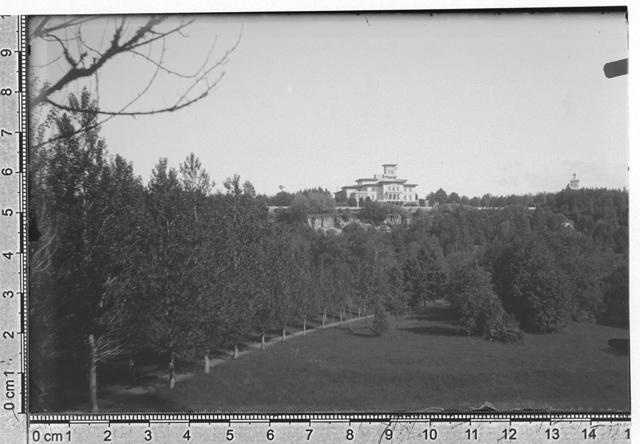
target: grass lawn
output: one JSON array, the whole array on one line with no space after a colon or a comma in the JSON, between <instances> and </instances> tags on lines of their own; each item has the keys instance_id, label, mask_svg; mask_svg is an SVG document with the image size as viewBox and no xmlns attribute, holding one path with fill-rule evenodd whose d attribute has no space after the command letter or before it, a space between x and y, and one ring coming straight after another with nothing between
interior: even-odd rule
<instances>
[{"instance_id":1,"label":"grass lawn","mask_svg":"<svg viewBox=\"0 0 640 444\"><path fill-rule=\"evenodd\" d=\"M155 391L152 410L194 411L311 412L352 411L420 411L431 408L460 409L477 408L487 400L500 410L515 409L629 410L629 356L616 354L607 346L607 339L615 337L628 337L628 331L599 325L571 323L561 334L527 335L523 344L502 344L464 335L448 320L444 308L433 307L425 313L406 316L398 325L390 318L390 331L383 336L374 336L362 322L353 325L353 331L344 326L328 329L272 346L265 351L252 352L213 368L210 374L198 374L178 384L175 389L161 388ZM133 405L126 401L113 406L120 409L143 409L142 405Z\"/></svg>"}]
</instances>

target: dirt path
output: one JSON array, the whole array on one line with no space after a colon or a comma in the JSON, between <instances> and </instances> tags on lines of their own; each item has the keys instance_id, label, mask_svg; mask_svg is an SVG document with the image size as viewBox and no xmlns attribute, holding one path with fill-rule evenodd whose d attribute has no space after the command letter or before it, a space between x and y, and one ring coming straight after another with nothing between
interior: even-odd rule
<instances>
[{"instance_id":1,"label":"dirt path","mask_svg":"<svg viewBox=\"0 0 640 444\"><path fill-rule=\"evenodd\" d=\"M302 330L291 333L286 335L286 341L298 336L301 336L325 329L373 318L374 315L368 315L362 317L339 321L328 324L325 324L325 327L317 327L305 330L306 332ZM247 344L247 349L239 352L238 357L257 350L261 350L261 343L257 342ZM228 358L210 359L210 366L212 367L227 361L234 356L232 351L228 351ZM270 340L265 342L265 348L283 342L282 336L277 336Z\"/></svg>"},{"instance_id":2,"label":"dirt path","mask_svg":"<svg viewBox=\"0 0 640 444\"><path fill-rule=\"evenodd\" d=\"M156 379L154 383L141 386L128 387L123 385L116 385L109 387L109 391L114 394L140 395L154 392L158 387L162 387L168 385L168 375L164 372L159 370L149 374ZM305 331L301 330L286 335L286 342L296 337L303 336L319 331L373 318L374 314L365 316L339 321L308 329ZM246 348L238 353L238 357L257 351L262 351L261 342L253 342L246 344ZM227 358L214 358L210 359L210 368L216 367L226 362L233 360L233 351L227 351ZM197 373L193 372L183 372L181 373L176 373L176 384L185 381L193 377ZM278 336L265 342L265 348L270 347L279 343L283 342L282 336Z\"/></svg>"}]
</instances>

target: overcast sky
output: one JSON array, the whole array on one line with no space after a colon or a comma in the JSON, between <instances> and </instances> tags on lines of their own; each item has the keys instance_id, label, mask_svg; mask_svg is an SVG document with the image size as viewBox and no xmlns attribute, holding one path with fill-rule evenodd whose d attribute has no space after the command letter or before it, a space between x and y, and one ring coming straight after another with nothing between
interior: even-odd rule
<instances>
[{"instance_id":1,"label":"overcast sky","mask_svg":"<svg viewBox=\"0 0 640 444\"><path fill-rule=\"evenodd\" d=\"M332 191L357 179L381 172L381 163L399 163L399 175L418 185L420 196L440 188L468 195L524 193L561 190L575 171L583 187L628 187L628 128L627 77L606 79L602 70L604 63L628 57L627 26L623 13L564 14L359 14L247 15L199 16L187 31L188 37L168 39L165 61L170 69L195 72L217 37L213 57L219 57L242 32L240 44L223 69L226 74L214 92L202 101L179 112L148 117L112 119L102 130L110 151L125 156L146 181L159 157L167 157L175 167L193 150L218 184L235 172L254 183L259 193L274 194L282 184L288 192L319 185ZM154 70L152 65L140 58L126 55L111 60L99 74L100 107L116 110L138 93ZM160 75L148 94L134 109L171 104L189 82ZM105 46L113 23L112 19L83 28L83 38ZM58 55L56 46L33 43L32 62L40 63ZM65 63L61 60L35 72L40 79L57 80Z\"/></svg>"}]
</instances>

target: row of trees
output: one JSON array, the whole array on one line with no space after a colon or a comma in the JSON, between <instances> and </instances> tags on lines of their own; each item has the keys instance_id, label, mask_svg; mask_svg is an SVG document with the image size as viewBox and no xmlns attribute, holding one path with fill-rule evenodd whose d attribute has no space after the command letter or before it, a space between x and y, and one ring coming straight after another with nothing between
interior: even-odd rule
<instances>
[{"instance_id":1,"label":"row of trees","mask_svg":"<svg viewBox=\"0 0 640 444\"><path fill-rule=\"evenodd\" d=\"M614 190L593 189L585 188L578 190L572 190L568 187L557 193L550 193L546 192L531 194L498 196L487 193L481 196L470 197L453 192L449 194L441 188L427 195L427 199L431 205L436 204L459 204L477 207L495 208L513 205L532 207L548 206L556 210L560 210L566 213L581 212L585 211L593 213L597 207L599 214L604 215L612 208L618 209L618 217L625 217L623 210L628 207L628 195Z\"/></svg>"},{"instance_id":2,"label":"row of trees","mask_svg":"<svg viewBox=\"0 0 640 444\"><path fill-rule=\"evenodd\" d=\"M436 219L433 223L437 226L432 233L441 239L445 254L458 250L467 250L478 243L495 238L495 230L520 230L521 234L559 229L567 224L592 239L601 249L621 254L628 254L628 192L608 189L589 189L571 190L567 188L557 193L543 193L523 195L493 196L486 194L481 198L460 198L455 192L448 195L441 189L429 195L429 202L442 204L434 214ZM282 191L271 197L263 196L268 205L284 206L290 209L280 211L280 220L304 221L309 214L336 214L336 203L331 193L325 189L318 188L304 190L295 194ZM397 219L402 213L398 207L365 200L362 204L357 217L364 222L378 224ZM468 211L471 207L483 207L501 211ZM415 213L418 219L425 219L426 210L418 209ZM502 221L502 212L511 215ZM532 207L535 211L530 213Z\"/></svg>"},{"instance_id":3,"label":"row of trees","mask_svg":"<svg viewBox=\"0 0 640 444\"><path fill-rule=\"evenodd\" d=\"M135 360L148 353L164 358L172 376L177 363L209 356L213 348L236 348L248 336L280 328L284 336L290 325L305 326L312 319L324 325L329 316L343 317L348 313L390 310L399 312L404 305L401 276L389 238L381 231L368 232L355 225L343 235L321 236L299 221L270 222L265 199L256 196L253 186L236 175L224 181L224 193L211 193L214 184L195 155L188 156L176 171L160 158L147 185L134 175L131 164L119 156L110 156L97 129L77 133L77 128L93 127L97 105L85 90L79 97L71 96L72 107L82 111L52 112L36 138L52 128L63 137L50 146L31 152L30 209L35 233L31 243L31 375L36 409L44 408L56 399L57 378L65 372L75 379L74 368L83 369L89 376L93 409L98 410L97 389L99 365L124 356Z\"/></svg>"}]
</instances>

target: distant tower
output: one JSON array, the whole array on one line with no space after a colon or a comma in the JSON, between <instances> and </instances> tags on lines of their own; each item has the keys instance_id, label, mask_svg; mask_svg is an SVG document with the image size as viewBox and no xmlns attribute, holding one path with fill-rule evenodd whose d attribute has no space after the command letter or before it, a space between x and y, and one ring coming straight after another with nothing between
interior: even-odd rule
<instances>
[{"instance_id":1,"label":"distant tower","mask_svg":"<svg viewBox=\"0 0 640 444\"><path fill-rule=\"evenodd\" d=\"M574 172L573 174L573 178L570 180L569 185L569 189L574 190L576 190L580 188L579 184L579 180L576 178L576 174Z\"/></svg>"},{"instance_id":2,"label":"distant tower","mask_svg":"<svg viewBox=\"0 0 640 444\"><path fill-rule=\"evenodd\" d=\"M383 176L385 177L392 178L396 178L397 164L383 164L383 172L384 170Z\"/></svg>"}]
</instances>

